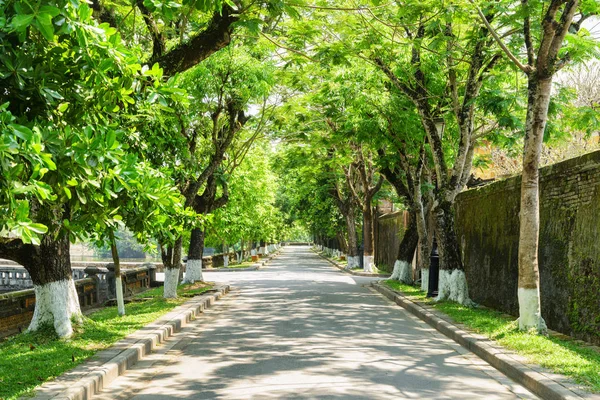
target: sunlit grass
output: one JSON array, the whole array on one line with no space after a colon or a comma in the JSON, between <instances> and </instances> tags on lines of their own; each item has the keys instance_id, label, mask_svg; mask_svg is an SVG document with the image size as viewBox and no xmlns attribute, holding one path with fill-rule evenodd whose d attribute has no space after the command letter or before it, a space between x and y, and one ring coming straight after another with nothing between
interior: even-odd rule
<instances>
[{"instance_id":1,"label":"sunlit grass","mask_svg":"<svg viewBox=\"0 0 600 400\"><path fill-rule=\"evenodd\" d=\"M112 344L152 322L186 301L190 296L197 295L213 288L211 284L196 284L178 287L178 293L181 297L177 299L162 299L162 288L156 288L136 295L138 301L126 304L126 316L118 316L117 307L106 307L85 317L82 325L76 327L74 335L68 340L58 338L51 327L46 327L34 333L24 333L13 336L0 344L0 399L4 400L15 399L21 396L32 394L33 389L44 382L51 380L84 361L100 350L108 348Z\"/></svg>"},{"instance_id":2,"label":"sunlit grass","mask_svg":"<svg viewBox=\"0 0 600 400\"><path fill-rule=\"evenodd\" d=\"M451 317L454 321L464 324L472 330L488 337L503 346L525 357L528 361L542 366L555 372L569 376L592 391L600 393L600 353L594 350L580 345L575 342L554 337L548 337L518 330L516 319L505 315L497 311L481 307L473 308L465 307L453 302L436 302L428 297L418 288L395 281L388 280L383 282L389 287L401 292L410 299L429 304L435 308Z\"/></svg>"}]
</instances>

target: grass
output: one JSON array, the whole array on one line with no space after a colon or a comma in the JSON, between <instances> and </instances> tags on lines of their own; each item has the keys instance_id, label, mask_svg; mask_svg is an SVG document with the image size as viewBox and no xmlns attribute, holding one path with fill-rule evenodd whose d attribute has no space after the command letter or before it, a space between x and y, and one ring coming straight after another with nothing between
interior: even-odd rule
<instances>
[{"instance_id":1,"label":"grass","mask_svg":"<svg viewBox=\"0 0 600 400\"><path fill-rule=\"evenodd\" d=\"M375 268L375 269L374 273L382 275L390 275L390 273L386 272L386 271ZM364 272L364 268L359 267L355 267L351 269L353 271Z\"/></svg>"},{"instance_id":2,"label":"grass","mask_svg":"<svg viewBox=\"0 0 600 400\"><path fill-rule=\"evenodd\" d=\"M495 310L481 307L472 308L462 306L453 302L436 302L432 299L426 297L424 292L415 287L403 284L396 281L387 280L383 282L389 287L401 292L410 299L429 304L438 310L449 316L455 321L465 325L474 331L488 337L504 347L524 356L528 361L569 377L593 392L600 392L600 353L571 340L566 340L554 337L548 337L528 332L519 331L515 318L507 316Z\"/></svg>"},{"instance_id":3,"label":"grass","mask_svg":"<svg viewBox=\"0 0 600 400\"><path fill-rule=\"evenodd\" d=\"M100 350L108 348L114 343L157 319L193 296L213 289L211 284L196 284L178 287L179 299L162 299L162 288L157 288L138 294L136 302L126 304L126 316L118 317L116 306L103 308L85 317L82 325L76 326L74 335L69 339L59 339L50 326L33 333L22 333L9 338L0 344L0 400L12 400L24 396L32 395L35 388L45 382L55 378L86 360Z\"/></svg>"}]
</instances>

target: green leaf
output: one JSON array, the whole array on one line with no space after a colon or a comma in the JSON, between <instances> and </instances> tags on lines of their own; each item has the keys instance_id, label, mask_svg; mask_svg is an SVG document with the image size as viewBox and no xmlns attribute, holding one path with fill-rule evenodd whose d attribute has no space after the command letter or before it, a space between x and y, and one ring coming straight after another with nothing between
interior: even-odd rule
<instances>
[{"instance_id":1,"label":"green leaf","mask_svg":"<svg viewBox=\"0 0 600 400\"><path fill-rule=\"evenodd\" d=\"M16 135L17 136L23 140L27 141L31 140L33 136L33 132L27 127L22 125L14 124L12 124L8 125L11 127Z\"/></svg>"},{"instance_id":2,"label":"green leaf","mask_svg":"<svg viewBox=\"0 0 600 400\"><path fill-rule=\"evenodd\" d=\"M38 234L45 234L48 230L48 229L45 225L38 223L31 223L27 225L28 229Z\"/></svg>"},{"instance_id":3,"label":"green leaf","mask_svg":"<svg viewBox=\"0 0 600 400\"><path fill-rule=\"evenodd\" d=\"M36 21L34 24L42 34L46 40L50 41L54 41L54 27L52 21L52 15L48 13L39 13L36 17Z\"/></svg>"},{"instance_id":4,"label":"green leaf","mask_svg":"<svg viewBox=\"0 0 600 400\"><path fill-rule=\"evenodd\" d=\"M59 15L60 13L60 9L57 7L50 5L44 5L40 7L39 12L41 13L45 13L51 15L51 17L55 17Z\"/></svg>"},{"instance_id":5,"label":"green leaf","mask_svg":"<svg viewBox=\"0 0 600 400\"><path fill-rule=\"evenodd\" d=\"M11 23L13 27L16 31L21 32L25 30L32 22L33 21L34 15L30 14L25 14L27 15L17 15L12 19Z\"/></svg>"},{"instance_id":6,"label":"green leaf","mask_svg":"<svg viewBox=\"0 0 600 400\"><path fill-rule=\"evenodd\" d=\"M68 187L64 187L63 190L68 199L71 199L72 198L72 194L70 189Z\"/></svg>"}]
</instances>

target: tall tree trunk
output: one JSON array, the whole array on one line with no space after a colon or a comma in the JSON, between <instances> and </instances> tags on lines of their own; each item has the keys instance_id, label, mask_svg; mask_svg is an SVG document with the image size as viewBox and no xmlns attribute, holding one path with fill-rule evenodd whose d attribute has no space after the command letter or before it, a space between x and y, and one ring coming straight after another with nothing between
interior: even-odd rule
<instances>
[{"instance_id":1,"label":"tall tree trunk","mask_svg":"<svg viewBox=\"0 0 600 400\"><path fill-rule=\"evenodd\" d=\"M118 315L122 316L125 315L125 310L123 290L122 280L120 266L120 259L114 233L111 229L109 235L111 243L110 244L114 267L115 281L115 290L117 302Z\"/></svg>"},{"instance_id":2,"label":"tall tree trunk","mask_svg":"<svg viewBox=\"0 0 600 400\"><path fill-rule=\"evenodd\" d=\"M226 242L224 242L223 245L223 265L224 267L228 267L229 265L229 247L228 247Z\"/></svg>"},{"instance_id":3,"label":"tall tree trunk","mask_svg":"<svg viewBox=\"0 0 600 400\"><path fill-rule=\"evenodd\" d=\"M546 332L547 328L541 314L538 254L539 234L539 163L551 92L552 78L542 80L531 74L529 78L528 91L528 106L524 147L520 211L520 236L518 254L518 265L519 269L518 288L519 312L519 329L526 330L533 328L542 333Z\"/></svg>"},{"instance_id":4,"label":"tall tree trunk","mask_svg":"<svg viewBox=\"0 0 600 400\"><path fill-rule=\"evenodd\" d=\"M202 264L203 253L205 237L205 233L204 228L194 228L191 233L188 255L188 259L186 265L186 273L184 281L186 283L193 283L197 281L203 281Z\"/></svg>"},{"instance_id":5,"label":"tall tree trunk","mask_svg":"<svg viewBox=\"0 0 600 400\"><path fill-rule=\"evenodd\" d=\"M437 235L440 253L440 265L438 291L438 295L437 300L450 300L468 306L473 304L469 298L467 282L462 261L458 239L455 228L453 207L451 202L442 200L433 211L435 215L437 228Z\"/></svg>"},{"instance_id":6,"label":"tall tree trunk","mask_svg":"<svg viewBox=\"0 0 600 400\"><path fill-rule=\"evenodd\" d=\"M163 263L165 276L164 280L163 297L166 298L177 298L177 289L179 282L182 257L182 239L181 237L176 240L174 244L165 248L161 248L161 255Z\"/></svg>"},{"instance_id":7,"label":"tall tree trunk","mask_svg":"<svg viewBox=\"0 0 600 400\"><path fill-rule=\"evenodd\" d=\"M347 260L347 269L351 269L359 266L358 253L358 248L356 228L356 223L353 212L346 215L345 216L348 237Z\"/></svg>"},{"instance_id":8,"label":"tall tree trunk","mask_svg":"<svg viewBox=\"0 0 600 400\"><path fill-rule=\"evenodd\" d=\"M416 221L416 216L414 211L411 211L409 215L409 220L401 242L399 245L397 258L394 267L393 272L390 279L395 279L407 284L413 284L412 261L414 257L416 248L418 243L419 237Z\"/></svg>"},{"instance_id":9,"label":"tall tree trunk","mask_svg":"<svg viewBox=\"0 0 600 400\"><path fill-rule=\"evenodd\" d=\"M260 246L258 251L258 255L262 257L263 256L267 255L266 244L267 243L263 240L260 240Z\"/></svg>"},{"instance_id":10,"label":"tall tree trunk","mask_svg":"<svg viewBox=\"0 0 600 400\"><path fill-rule=\"evenodd\" d=\"M363 267L365 272L373 272L375 267L374 256L374 213L369 201L363 211L364 218L363 233L364 252L363 253Z\"/></svg>"},{"instance_id":11,"label":"tall tree trunk","mask_svg":"<svg viewBox=\"0 0 600 400\"><path fill-rule=\"evenodd\" d=\"M428 289L429 269L430 263L430 252L429 239L427 227L425 208L420 200L416 205L416 209L415 213L416 219L416 224L419 240L419 267L421 271L421 290L426 292Z\"/></svg>"},{"instance_id":12,"label":"tall tree trunk","mask_svg":"<svg viewBox=\"0 0 600 400\"><path fill-rule=\"evenodd\" d=\"M28 331L34 331L47 324L52 324L57 334L61 337L69 337L73 334L72 320L81 321L81 312L78 297L72 275L70 260L70 242L67 234L61 233L56 237L52 234L45 235L36 251L23 265L31 275L36 297L35 310Z\"/></svg>"}]
</instances>

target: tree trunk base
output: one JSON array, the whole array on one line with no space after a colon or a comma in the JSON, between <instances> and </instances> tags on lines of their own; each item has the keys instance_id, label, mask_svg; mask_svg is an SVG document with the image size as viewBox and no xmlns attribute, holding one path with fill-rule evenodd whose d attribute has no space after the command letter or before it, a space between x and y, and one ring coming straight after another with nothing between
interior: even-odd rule
<instances>
[{"instance_id":1,"label":"tree trunk base","mask_svg":"<svg viewBox=\"0 0 600 400\"><path fill-rule=\"evenodd\" d=\"M374 256L369 256L371 255L367 256L363 256L363 263L364 271L368 273L373 273L375 270Z\"/></svg>"},{"instance_id":2,"label":"tree trunk base","mask_svg":"<svg viewBox=\"0 0 600 400\"><path fill-rule=\"evenodd\" d=\"M468 288L465 272L454 268L454 270L439 270L439 276L438 295L435 301L440 301L447 300L454 301L464 306L473 306L474 304L470 299L468 293Z\"/></svg>"},{"instance_id":3,"label":"tree trunk base","mask_svg":"<svg viewBox=\"0 0 600 400\"><path fill-rule=\"evenodd\" d=\"M396 260L394 267L393 272L390 279L397 280L401 282L409 285L413 284L412 273L412 269L410 264L406 261Z\"/></svg>"},{"instance_id":4,"label":"tree trunk base","mask_svg":"<svg viewBox=\"0 0 600 400\"><path fill-rule=\"evenodd\" d=\"M52 324L59 337L69 337L73 334L72 321L74 318L77 323L81 323L82 317L75 285L71 278L66 280L56 281L41 285L34 285L35 295L36 299L34 315L27 331L36 331L42 326L48 324Z\"/></svg>"},{"instance_id":5,"label":"tree trunk base","mask_svg":"<svg viewBox=\"0 0 600 400\"><path fill-rule=\"evenodd\" d=\"M429 269L427 268L422 268L421 271L421 291L426 292L428 292L429 273Z\"/></svg>"},{"instance_id":6,"label":"tree trunk base","mask_svg":"<svg viewBox=\"0 0 600 400\"><path fill-rule=\"evenodd\" d=\"M203 281L202 264L202 259L198 260L194 259L192 260L188 259L186 266L186 272L185 274L184 283L194 283L198 281Z\"/></svg>"},{"instance_id":7,"label":"tree trunk base","mask_svg":"<svg viewBox=\"0 0 600 400\"><path fill-rule=\"evenodd\" d=\"M518 322L520 330L527 331L534 328L539 334L547 334L548 329L544 320L541 315L540 298L538 289L518 288L519 314Z\"/></svg>"},{"instance_id":8,"label":"tree trunk base","mask_svg":"<svg viewBox=\"0 0 600 400\"><path fill-rule=\"evenodd\" d=\"M163 298L177 298L177 288L179 281L179 276L180 268L166 268L164 274L165 274L164 285L164 293Z\"/></svg>"},{"instance_id":9,"label":"tree trunk base","mask_svg":"<svg viewBox=\"0 0 600 400\"><path fill-rule=\"evenodd\" d=\"M359 261L358 256L348 256L347 259L347 265L345 269L352 269L359 266Z\"/></svg>"},{"instance_id":10,"label":"tree trunk base","mask_svg":"<svg viewBox=\"0 0 600 400\"><path fill-rule=\"evenodd\" d=\"M115 283L116 295L117 301L118 315L122 316L125 315L125 311L124 298L123 291L122 280L121 276L119 276L115 278Z\"/></svg>"},{"instance_id":11,"label":"tree trunk base","mask_svg":"<svg viewBox=\"0 0 600 400\"><path fill-rule=\"evenodd\" d=\"M224 265L222 266L227 267L229 266L229 256L225 256L227 255L223 256L223 261Z\"/></svg>"}]
</instances>

